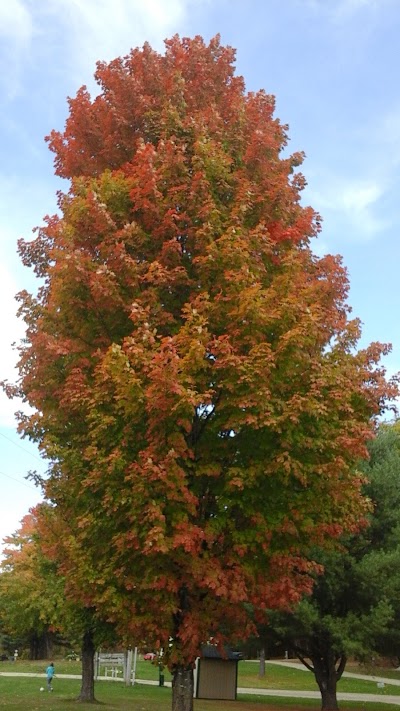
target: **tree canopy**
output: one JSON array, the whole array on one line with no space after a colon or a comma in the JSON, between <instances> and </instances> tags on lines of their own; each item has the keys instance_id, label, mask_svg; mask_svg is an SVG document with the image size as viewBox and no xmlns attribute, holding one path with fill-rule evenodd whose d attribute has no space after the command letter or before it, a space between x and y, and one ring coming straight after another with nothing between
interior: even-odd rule
<instances>
[{"instance_id":1,"label":"tree canopy","mask_svg":"<svg viewBox=\"0 0 400 711\"><path fill-rule=\"evenodd\" d=\"M35 542L36 526L36 515L32 512L24 517L18 530L13 534L5 539L4 557L1 564L0 585L0 613L1 627L9 634L18 637L32 659L49 658L52 653L54 634L57 629L55 622L59 614L57 610L62 599L62 583L54 574L51 564L46 559Z\"/></svg>"},{"instance_id":2,"label":"tree canopy","mask_svg":"<svg viewBox=\"0 0 400 711\"><path fill-rule=\"evenodd\" d=\"M189 670L208 635L245 634L252 628L243 603L251 601L258 610L290 604L311 588L309 549L317 542L324 547L345 530L355 530L366 509L354 461L363 455L385 398L395 393L378 361L386 348L377 343L357 352L360 324L349 317L347 275L338 256L316 257L310 245L320 228L319 216L299 201L305 181L298 169L303 154L287 155L287 127L274 117L274 98L263 91L246 93L243 79L234 73L234 50L221 46L217 36L207 46L201 38L167 40L164 56L145 45L125 57L97 65L98 94L93 100L84 86L70 102L65 132L53 131L48 139L58 175L70 179L70 190L59 197L60 216L48 217L32 241L20 241L22 263L33 267L41 281L37 296L22 292L20 311L28 325L19 363L20 380L16 389L36 411L20 420L21 432L37 441L51 462L46 493L61 513L75 522L76 575L87 580L93 601L127 632L163 646L172 671Z\"/></svg>"},{"instance_id":3,"label":"tree canopy","mask_svg":"<svg viewBox=\"0 0 400 711\"><path fill-rule=\"evenodd\" d=\"M367 477L363 490L371 502L371 510L368 516L368 525L355 535L341 537L342 548L335 551L316 550L314 556L323 566L323 574L317 578L311 597L305 599L290 613L273 612L270 616L270 638L280 640L314 673L322 694L322 708L328 710L337 709L336 684L341 677L349 657L369 662L372 656L380 653L398 660L400 656L399 622L400 618L399 594L400 590L399 563L400 555L400 431L398 422L394 424L381 424L376 437L369 445L369 460L360 463L360 468Z\"/></svg>"},{"instance_id":4,"label":"tree canopy","mask_svg":"<svg viewBox=\"0 0 400 711\"><path fill-rule=\"evenodd\" d=\"M24 652L29 651L31 659L50 659L54 654L53 645L73 645L80 650L82 665L82 679L79 701L94 701L94 650L103 644L114 644L118 642L112 627L101 619L93 606L85 603L85 590L78 589L79 580L74 580L74 584L67 585L67 579L62 573L64 568L72 577L72 563L69 558L73 538L71 528L64 524L57 508L44 503L36 507L22 520L20 528L11 536L7 538L0 578L0 621L2 630L19 638Z\"/></svg>"}]
</instances>

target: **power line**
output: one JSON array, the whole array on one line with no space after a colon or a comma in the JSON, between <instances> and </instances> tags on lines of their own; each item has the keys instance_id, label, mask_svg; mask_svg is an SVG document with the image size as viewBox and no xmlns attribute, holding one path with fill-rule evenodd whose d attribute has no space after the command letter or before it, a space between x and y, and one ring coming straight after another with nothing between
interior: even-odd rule
<instances>
[{"instance_id":1,"label":"power line","mask_svg":"<svg viewBox=\"0 0 400 711\"><path fill-rule=\"evenodd\" d=\"M43 460L41 459L31 452L18 443L13 440L12 439L1 432L0 431L0 436L1 436L10 442L15 446L19 448L30 455L31 456L42 463Z\"/></svg>"},{"instance_id":2,"label":"power line","mask_svg":"<svg viewBox=\"0 0 400 711\"><path fill-rule=\"evenodd\" d=\"M33 487L23 481L22 481L11 475L7 474L4 472L0 471L0 475L2 475L17 482L18 483L34 491L38 491L39 490L35 487Z\"/></svg>"}]
</instances>

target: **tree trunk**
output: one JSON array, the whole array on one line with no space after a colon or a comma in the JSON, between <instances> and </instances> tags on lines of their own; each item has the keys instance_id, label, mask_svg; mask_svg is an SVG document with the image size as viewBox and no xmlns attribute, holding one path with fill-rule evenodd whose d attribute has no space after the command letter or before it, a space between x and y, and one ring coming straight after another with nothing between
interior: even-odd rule
<instances>
[{"instance_id":1,"label":"tree trunk","mask_svg":"<svg viewBox=\"0 0 400 711\"><path fill-rule=\"evenodd\" d=\"M266 671L265 660L266 657L265 652L265 647L262 647L260 651L259 668L259 678L264 678L265 676Z\"/></svg>"},{"instance_id":2,"label":"tree trunk","mask_svg":"<svg viewBox=\"0 0 400 711\"><path fill-rule=\"evenodd\" d=\"M330 656L324 658L312 659L315 677L321 693L322 702L321 711L338 711L339 708L337 700L337 673L334 658Z\"/></svg>"},{"instance_id":3,"label":"tree trunk","mask_svg":"<svg viewBox=\"0 0 400 711\"><path fill-rule=\"evenodd\" d=\"M84 632L82 644L81 658L82 660L82 680L80 693L77 700L84 702L96 702L94 694L94 661L95 647L91 630Z\"/></svg>"},{"instance_id":4,"label":"tree trunk","mask_svg":"<svg viewBox=\"0 0 400 711\"><path fill-rule=\"evenodd\" d=\"M46 653L46 657L47 659L51 659L54 655L53 654L53 636L50 632L46 633L44 642Z\"/></svg>"},{"instance_id":5,"label":"tree trunk","mask_svg":"<svg viewBox=\"0 0 400 711\"><path fill-rule=\"evenodd\" d=\"M53 639L51 633L45 632L39 635L37 633L33 633L30 638L29 643L30 648L29 657L31 660L46 659L50 659L53 655Z\"/></svg>"},{"instance_id":6,"label":"tree trunk","mask_svg":"<svg viewBox=\"0 0 400 711\"><path fill-rule=\"evenodd\" d=\"M338 711L339 708L337 700L336 687L335 683L335 689L324 689L320 687L322 701L322 705L321 707L322 711Z\"/></svg>"},{"instance_id":7,"label":"tree trunk","mask_svg":"<svg viewBox=\"0 0 400 711\"><path fill-rule=\"evenodd\" d=\"M30 649L29 656L30 660L37 660L38 658L38 647L37 638L36 634L33 634L30 638L29 643Z\"/></svg>"},{"instance_id":8,"label":"tree trunk","mask_svg":"<svg viewBox=\"0 0 400 711\"><path fill-rule=\"evenodd\" d=\"M193 711L193 696L194 688L193 669L182 666L178 666L173 669L172 676L172 711Z\"/></svg>"}]
</instances>

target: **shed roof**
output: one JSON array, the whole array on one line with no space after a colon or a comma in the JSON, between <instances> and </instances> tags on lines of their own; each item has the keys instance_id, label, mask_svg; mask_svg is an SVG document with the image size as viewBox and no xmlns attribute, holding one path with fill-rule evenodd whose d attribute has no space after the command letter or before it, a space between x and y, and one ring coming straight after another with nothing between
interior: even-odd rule
<instances>
[{"instance_id":1,"label":"shed roof","mask_svg":"<svg viewBox=\"0 0 400 711\"><path fill-rule=\"evenodd\" d=\"M216 645L210 644L204 644L201 649L201 657L203 658L223 660L232 661L238 661L244 658L241 652L235 651L228 647L224 647L224 652L220 651L220 650Z\"/></svg>"}]
</instances>

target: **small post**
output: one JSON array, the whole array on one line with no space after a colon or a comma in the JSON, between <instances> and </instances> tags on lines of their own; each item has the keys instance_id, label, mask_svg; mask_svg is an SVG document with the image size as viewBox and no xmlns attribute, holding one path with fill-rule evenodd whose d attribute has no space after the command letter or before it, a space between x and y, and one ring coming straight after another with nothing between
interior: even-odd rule
<instances>
[{"instance_id":1,"label":"small post","mask_svg":"<svg viewBox=\"0 0 400 711\"><path fill-rule=\"evenodd\" d=\"M198 656L196 659L193 675L193 694L194 698L197 698L197 687L198 675L200 659Z\"/></svg>"},{"instance_id":2,"label":"small post","mask_svg":"<svg viewBox=\"0 0 400 711\"><path fill-rule=\"evenodd\" d=\"M131 684L132 664L132 650L130 647L127 651L125 668L124 671L124 677L125 685L128 686Z\"/></svg>"},{"instance_id":3,"label":"small post","mask_svg":"<svg viewBox=\"0 0 400 711\"><path fill-rule=\"evenodd\" d=\"M133 665L132 678L132 687L135 683L136 677L137 655L138 649L135 646L134 651Z\"/></svg>"},{"instance_id":4,"label":"small post","mask_svg":"<svg viewBox=\"0 0 400 711\"><path fill-rule=\"evenodd\" d=\"M164 666L162 662L163 652L162 648L159 653L159 686L162 687L164 686L164 674L163 669L164 671Z\"/></svg>"}]
</instances>

